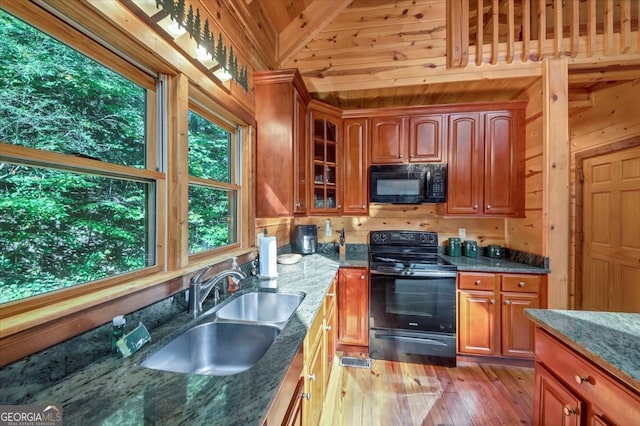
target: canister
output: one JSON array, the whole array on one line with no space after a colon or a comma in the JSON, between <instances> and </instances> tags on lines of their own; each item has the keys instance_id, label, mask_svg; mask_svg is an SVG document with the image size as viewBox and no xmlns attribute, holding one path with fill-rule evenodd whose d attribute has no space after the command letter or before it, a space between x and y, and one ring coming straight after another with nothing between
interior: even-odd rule
<instances>
[{"instance_id":1,"label":"canister","mask_svg":"<svg viewBox=\"0 0 640 426\"><path fill-rule=\"evenodd\" d=\"M477 257L478 253L478 249L477 242L474 240L465 240L462 248L463 254L464 256L469 257Z\"/></svg>"},{"instance_id":2,"label":"canister","mask_svg":"<svg viewBox=\"0 0 640 426\"><path fill-rule=\"evenodd\" d=\"M448 239L449 244L449 255L453 257L460 257L461 255L461 239L456 237L452 237Z\"/></svg>"},{"instance_id":3,"label":"canister","mask_svg":"<svg viewBox=\"0 0 640 426\"><path fill-rule=\"evenodd\" d=\"M501 258L503 254L503 251L501 246L499 245L491 244L487 246L487 253L488 257L495 258Z\"/></svg>"}]
</instances>

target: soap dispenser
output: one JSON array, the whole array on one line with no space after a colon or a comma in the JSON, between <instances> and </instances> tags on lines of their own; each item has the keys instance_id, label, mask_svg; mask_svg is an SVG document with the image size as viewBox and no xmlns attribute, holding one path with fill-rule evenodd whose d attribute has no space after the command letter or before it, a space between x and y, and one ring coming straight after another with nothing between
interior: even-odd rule
<instances>
[{"instance_id":1,"label":"soap dispenser","mask_svg":"<svg viewBox=\"0 0 640 426\"><path fill-rule=\"evenodd\" d=\"M228 293L230 294L240 289L239 281L236 277L228 276L227 279ZM242 271L240 267L237 262L237 257L234 256L232 259L231 269L234 270Z\"/></svg>"}]
</instances>

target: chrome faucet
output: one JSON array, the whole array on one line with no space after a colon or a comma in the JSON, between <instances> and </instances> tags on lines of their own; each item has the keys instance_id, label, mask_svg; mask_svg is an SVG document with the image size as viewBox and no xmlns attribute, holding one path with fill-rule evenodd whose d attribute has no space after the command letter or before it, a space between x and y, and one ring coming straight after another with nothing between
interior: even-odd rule
<instances>
[{"instance_id":1,"label":"chrome faucet","mask_svg":"<svg viewBox=\"0 0 640 426\"><path fill-rule=\"evenodd\" d=\"M233 269L225 270L217 274L209 280L203 282L202 279L204 275L211 267L210 266L199 273L192 278L189 289L189 311L195 317L202 312L202 306L204 301L213 289L214 293L214 302L216 305L219 301L221 288L218 284L223 278L230 277L240 280L245 278L248 276L239 269Z\"/></svg>"}]
</instances>

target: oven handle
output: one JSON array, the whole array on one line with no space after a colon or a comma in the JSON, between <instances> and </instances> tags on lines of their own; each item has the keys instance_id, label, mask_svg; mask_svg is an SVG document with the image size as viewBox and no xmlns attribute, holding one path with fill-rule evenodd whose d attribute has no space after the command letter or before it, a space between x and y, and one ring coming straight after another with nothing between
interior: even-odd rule
<instances>
[{"instance_id":1,"label":"oven handle","mask_svg":"<svg viewBox=\"0 0 640 426\"><path fill-rule=\"evenodd\" d=\"M443 346L447 346L447 344L437 340L426 338L411 337L403 336L391 335L383 334L379 334L375 333L375 338L380 339L386 339L403 341L411 343L425 343L427 342L431 344Z\"/></svg>"},{"instance_id":2,"label":"oven handle","mask_svg":"<svg viewBox=\"0 0 640 426\"><path fill-rule=\"evenodd\" d=\"M453 278L457 277L457 271L437 271L437 270L426 272L416 273L409 275L404 275L401 273L388 271L382 271L371 269L369 274L376 275L386 275L400 277L414 277L418 278L423 277L436 277Z\"/></svg>"}]
</instances>

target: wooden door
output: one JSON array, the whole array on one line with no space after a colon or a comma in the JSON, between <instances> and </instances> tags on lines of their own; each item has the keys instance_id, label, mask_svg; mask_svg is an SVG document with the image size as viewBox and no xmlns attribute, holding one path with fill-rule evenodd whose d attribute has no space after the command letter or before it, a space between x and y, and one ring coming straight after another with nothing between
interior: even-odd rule
<instances>
[{"instance_id":1,"label":"wooden door","mask_svg":"<svg viewBox=\"0 0 640 426\"><path fill-rule=\"evenodd\" d=\"M342 214L367 214L368 198L368 181L367 166L368 144L368 120L365 118L353 118L351 119L345 119L343 123L344 134L342 148L342 157L341 161L343 168L341 188L343 193L342 198Z\"/></svg>"},{"instance_id":2,"label":"wooden door","mask_svg":"<svg viewBox=\"0 0 640 426\"><path fill-rule=\"evenodd\" d=\"M508 111L487 112L484 117L485 128L484 133L484 187L483 214L488 215L499 215L512 216L524 214L523 174L521 170L524 166L524 162L520 160L522 154L521 147L524 142L516 130L517 118L512 117L512 113Z\"/></svg>"},{"instance_id":3,"label":"wooden door","mask_svg":"<svg viewBox=\"0 0 640 426\"><path fill-rule=\"evenodd\" d=\"M459 291L459 300L458 349L460 353L488 355L493 355L498 354L499 349L496 340L498 335L496 331L497 324L496 320L499 314L499 305L496 303L494 291Z\"/></svg>"},{"instance_id":4,"label":"wooden door","mask_svg":"<svg viewBox=\"0 0 640 426\"><path fill-rule=\"evenodd\" d=\"M409 118L409 162L446 162L446 157L444 152L446 149L445 130L446 124L444 116L439 114L414 117Z\"/></svg>"},{"instance_id":5,"label":"wooden door","mask_svg":"<svg viewBox=\"0 0 640 426\"><path fill-rule=\"evenodd\" d=\"M534 333L535 329L532 321L525 317L524 312L525 308L540 308L538 295L535 293L512 293L506 292L501 294L501 337L502 355L506 356L524 358L534 358Z\"/></svg>"},{"instance_id":6,"label":"wooden door","mask_svg":"<svg viewBox=\"0 0 640 426\"><path fill-rule=\"evenodd\" d=\"M585 310L594 310L632 312L640 313L640 222L640 146L588 159L583 162L584 181L583 186L583 227L581 308Z\"/></svg>"},{"instance_id":7,"label":"wooden door","mask_svg":"<svg viewBox=\"0 0 640 426\"><path fill-rule=\"evenodd\" d=\"M584 412L584 403L545 369L540 364L536 364L535 368L536 374L535 381L534 408L534 425L547 426L554 426L558 425L569 426L578 426L582 424L581 420Z\"/></svg>"},{"instance_id":8,"label":"wooden door","mask_svg":"<svg viewBox=\"0 0 640 426\"><path fill-rule=\"evenodd\" d=\"M298 94L297 90L294 90L294 133L293 147L294 151L294 204L293 209L294 213L299 214L307 213L308 207L308 195L309 181L308 177L310 172L309 163L309 153L307 135L307 109L302 97Z\"/></svg>"},{"instance_id":9,"label":"wooden door","mask_svg":"<svg viewBox=\"0 0 640 426\"><path fill-rule=\"evenodd\" d=\"M403 117L375 117L371 119L371 164L384 164L401 163L406 162L405 122Z\"/></svg>"},{"instance_id":10,"label":"wooden door","mask_svg":"<svg viewBox=\"0 0 640 426\"><path fill-rule=\"evenodd\" d=\"M481 136L480 113L471 113L450 114L448 122L448 197L446 205L446 214L457 215L477 215L482 214L481 204L483 200L482 195L484 168L483 164L484 158L484 150Z\"/></svg>"},{"instance_id":11,"label":"wooden door","mask_svg":"<svg viewBox=\"0 0 640 426\"><path fill-rule=\"evenodd\" d=\"M338 293L338 340L340 344L363 346L368 346L368 301L369 297L368 284L368 277L367 270L363 268L342 268L339 270Z\"/></svg>"},{"instance_id":12,"label":"wooden door","mask_svg":"<svg viewBox=\"0 0 640 426\"><path fill-rule=\"evenodd\" d=\"M304 423L308 425L318 425L322 410L324 398L324 390L322 344L318 344L314 350L309 365L307 366L306 389L306 394L307 398L304 402L303 413L307 418Z\"/></svg>"}]
</instances>

